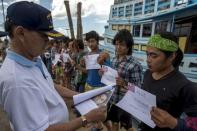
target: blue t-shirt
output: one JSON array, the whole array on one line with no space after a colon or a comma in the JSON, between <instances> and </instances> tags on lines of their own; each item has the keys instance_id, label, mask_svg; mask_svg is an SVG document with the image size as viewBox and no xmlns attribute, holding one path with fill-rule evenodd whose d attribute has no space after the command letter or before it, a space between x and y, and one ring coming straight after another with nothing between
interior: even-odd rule
<instances>
[{"instance_id":1,"label":"blue t-shirt","mask_svg":"<svg viewBox=\"0 0 197 131\"><path fill-rule=\"evenodd\" d=\"M90 86L95 87L102 87L106 85L102 83L101 82L101 77L98 72L100 70L98 69L89 69L91 70L87 70L88 75L86 83L87 82ZM103 65L110 66L110 59L109 58L106 60L105 61Z\"/></svg>"}]
</instances>

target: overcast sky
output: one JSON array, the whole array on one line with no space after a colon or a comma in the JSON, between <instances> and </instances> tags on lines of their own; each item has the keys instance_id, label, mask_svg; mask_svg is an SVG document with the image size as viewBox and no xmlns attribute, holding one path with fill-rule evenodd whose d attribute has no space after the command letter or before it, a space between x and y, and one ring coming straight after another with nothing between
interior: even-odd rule
<instances>
[{"instance_id":1,"label":"overcast sky","mask_svg":"<svg viewBox=\"0 0 197 131\"><path fill-rule=\"evenodd\" d=\"M114 0L69 0L70 2L71 16L72 14L74 28L76 34L76 20L77 2L81 1L82 3L82 19L83 29L83 33L85 33L91 30L93 30L97 31L101 36L104 32L104 26L107 25L107 20L109 19L110 7L113 3ZM69 34L68 34L66 29L70 29L69 28L66 11L64 4L64 0L29 0L27 1L32 1L41 5L47 8L52 11L52 13L54 24L55 29L65 34L66 35L71 35ZM3 0L4 2L5 12L9 4L16 2L17 1L23 1L21 0ZM1 3L0 6L0 30L3 30L2 26L3 21L2 8Z\"/></svg>"}]
</instances>

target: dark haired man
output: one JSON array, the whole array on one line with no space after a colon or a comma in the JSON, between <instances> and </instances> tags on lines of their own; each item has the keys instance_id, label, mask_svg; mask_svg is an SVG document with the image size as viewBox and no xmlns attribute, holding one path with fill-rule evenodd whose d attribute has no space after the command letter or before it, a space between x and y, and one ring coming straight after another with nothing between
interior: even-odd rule
<instances>
[{"instance_id":1,"label":"dark haired man","mask_svg":"<svg viewBox=\"0 0 197 131\"><path fill-rule=\"evenodd\" d=\"M101 76L100 76L98 71L100 70L98 69L90 69L88 70L87 71L87 79L85 87L85 91L91 90L99 87L106 86L102 83L101 82ZM99 48L99 36L97 32L95 31L91 31L87 33L86 34L86 38L85 38L87 42L88 46L91 50L88 54L89 55L97 54L101 54L102 52ZM110 63L110 59L109 57L105 59L104 59L102 64L107 65L111 64Z\"/></svg>"},{"instance_id":2,"label":"dark haired man","mask_svg":"<svg viewBox=\"0 0 197 131\"><path fill-rule=\"evenodd\" d=\"M112 63L111 64L112 68L116 69L118 72L119 77L117 79L116 77L116 82L117 86L113 96L110 102L110 107L108 113L107 120L111 120L107 123L109 129L111 128L109 124L110 121L112 121L113 127L112 125L113 129L112 130L114 131L119 129L119 124L126 129L130 131L132 131L132 116L128 113L116 106L115 104L121 100L127 91L127 86L128 82L132 83L140 87L141 87L142 77L142 67L138 61L132 56L132 49L134 42L131 33L127 30L125 29L118 31L114 38L113 43L115 47L116 56L112 59ZM118 114L116 115L113 114Z\"/></svg>"}]
</instances>

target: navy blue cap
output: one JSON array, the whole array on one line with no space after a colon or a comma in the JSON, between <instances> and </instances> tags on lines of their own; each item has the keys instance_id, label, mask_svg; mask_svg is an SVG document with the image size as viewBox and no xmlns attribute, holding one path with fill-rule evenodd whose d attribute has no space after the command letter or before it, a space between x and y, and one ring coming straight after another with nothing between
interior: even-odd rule
<instances>
[{"instance_id":1,"label":"navy blue cap","mask_svg":"<svg viewBox=\"0 0 197 131\"><path fill-rule=\"evenodd\" d=\"M14 24L19 26L23 26L25 28L37 31L45 32L49 37L57 38L58 37L63 37L64 35L54 30L51 13L49 10L35 3L26 1L20 1L22 2L17 2L12 4L7 8L7 12L6 21L8 21Z\"/></svg>"}]
</instances>

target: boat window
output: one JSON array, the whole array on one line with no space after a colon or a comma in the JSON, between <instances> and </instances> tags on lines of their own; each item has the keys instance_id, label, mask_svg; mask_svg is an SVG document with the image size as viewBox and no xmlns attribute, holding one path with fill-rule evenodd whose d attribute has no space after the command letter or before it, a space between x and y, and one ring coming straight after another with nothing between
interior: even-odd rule
<instances>
[{"instance_id":1,"label":"boat window","mask_svg":"<svg viewBox=\"0 0 197 131\"><path fill-rule=\"evenodd\" d=\"M118 30L118 25L112 25L112 30Z\"/></svg>"},{"instance_id":2,"label":"boat window","mask_svg":"<svg viewBox=\"0 0 197 131\"><path fill-rule=\"evenodd\" d=\"M141 15L142 14L142 10L143 2L138 2L140 3L136 3L134 7L134 16Z\"/></svg>"},{"instance_id":3,"label":"boat window","mask_svg":"<svg viewBox=\"0 0 197 131\"><path fill-rule=\"evenodd\" d=\"M124 29L124 25L118 25L118 30L120 30Z\"/></svg>"},{"instance_id":4,"label":"boat window","mask_svg":"<svg viewBox=\"0 0 197 131\"><path fill-rule=\"evenodd\" d=\"M125 29L126 29L131 32L131 25L125 25Z\"/></svg>"},{"instance_id":5,"label":"boat window","mask_svg":"<svg viewBox=\"0 0 197 131\"><path fill-rule=\"evenodd\" d=\"M181 62L179 66L183 67L184 63L185 62Z\"/></svg>"},{"instance_id":6,"label":"boat window","mask_svg":"<svg viewBox=\"0 0 197 131\"><path fill-rule=\"evenodd\" d=\"M168 22L167 21L164 21L160 22L156 22L155 27L155 34L159 33L160 32L165 32L166 31Z\"/></svg>"},{"instance_id":7,"label":"boat window","mask_svg":"<svg viewBox=\"0 0 197 131\"><path fill-rule=\"evenodd\" d=\"M151 36L152 28L152 23L150 24L144 24L143 26L143 30L142 33L143 31L142 35L143 37L147 37Z\"/></svg>"},{"instance_id":8,"label":"boat window","mask_svg":"<svg viewBox=\"0 0 197 131\"><path fill-rule=\"evenodd\" d=\"M191 28L191 23L188 23L184 24L176 24L174 31L175 35L178 36L187 36Z\"/></svg>"},{"instance_id":9,"label":"boat window","mask_svg":"<svg viewBox=\"0 0 197 131\"><path fill-rule=\"evenodd\" d=\"M114 4L125 3L125 2L134 1L132 0L114 0Z\"/></svg>"},{"instance_id":10,"label":"boat window","mask_svg":"<svg viewBox=\"0 0 197 131\"><path fill-rule=\"evenodd\" d=\"M111 43L112 45L112 39L108 38L107 39L107 43Z\"/></svg>"},{"instance_id":11,"label":"boat window","mask_svg":"<svg viewBox=\"0 0 197 131\"><path fill-rule=\"evenodd\" d=\"M146 51L147 48L146 45L141 45L141 51Z\"/></svg>"},{"instance_id":12,"label":"boat window","mask_svg":"<svg viewBox=\"0 0 197 131\"><path fill-rule=\"evenodd\" d=\"M133 28L133 36L135 37L139 37L140 35L140 29L141 25L134 25Z\"/></svg>"},{"instance_id":13,"label":"boat window","mask_svg":"<svg viewBox=\"0 0 197 131\"><path fill-rule=\"evenodd\" d=\"M118 11L117 13L117 8L116 7L112 9L112 18L115 17L117 17Z\"/></svg>"},{"instance_id":14,"label":"boat window","mask_svg":"<svg viewBox=\"0 0 197 131\"><path fill-rule=\"evenodd\" d=\"M166 10L166 9L170 8L171 0L159 0L158 3L158 11Z\"/></svg>"},{"instance_id":15,"label":"boat window","mask_svg":"<svg viewBox=\"0 0 197 131\"><path fill-rule=\"evenodd\" d=\"M138 51L139 49L139 45L138 44L134 44L133 49Z\"/></svg>"},{"instance_id":16,"label":"boat window","mask_svg":"<svg viewBox=\"0 0 197 131\"><path fill-rule=\"evenodd\" d=\"M152 13L154 12L155 2L155 0L145 0L145 7L144 12L145 14Z\"/></svg>"},{"instance_id":17,"label":"boat window","mask_svg":"<svg viewBox=\"0 0 197 131\"><path fill-rule=\"evenodd\" d=\"M194 67L197 68L197 63L190 62L189 67L192 68Z\"/></svg>"},{"instance_id":18,"label":"boat window","mask_svg":"<svg viewBox=\"0 0 197 131\"><path fill-rule=\"evenodd\" d=\"M133 5L127 5L126 8L126 12L125 16L127 17L131 17L132 15L132 13Z\"/></svg>"},{"instance_id":19,"label":"boat window","mask_svg":"<svg viewBox=\"0 0 197 131\"><path fill-rule=\"evenodd\" d=\"M175 6L178 6L188 3L188 0L175 0Z\"/></svg>"},{"instance_id":20,"label":"boat window","mask_svg":"<svg viewBox=\"0 0 197 131\"><path fill-rule=\"evenodd\" d=\"M123 17L124 15L124 7L119 7L118 15L119 17Z\"/></svg>"}]
</instances>

